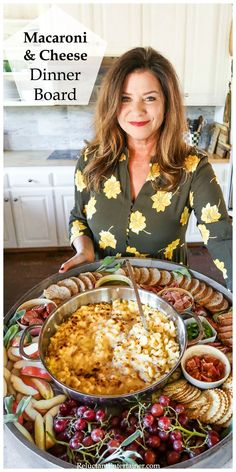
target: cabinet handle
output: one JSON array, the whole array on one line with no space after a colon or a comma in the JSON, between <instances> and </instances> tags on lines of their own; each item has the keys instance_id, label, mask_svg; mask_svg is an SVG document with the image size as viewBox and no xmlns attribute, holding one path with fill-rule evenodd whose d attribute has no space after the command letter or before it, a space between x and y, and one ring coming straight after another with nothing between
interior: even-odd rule
<instances>
[{"instance_id":1,"label":"cabinet handle","mask_svg":"<svg viewBox=\"0 0 236 472\"><path fill-rule=\"evenodd\" d=\"M33 179L28 179L29 184L30 183L35 182L33 183L37 183L37 181Z\"/></svg>"},{"instance_id":2,"label":"cabinet handle","mask_svg":"<svg viewBox=\"0 0 236 472\"><path fill-rule=\"evenodd\" d=\"M10 200L8 198L4 198L4 202L8 202Z\"/></svg>"},{"instance_id":3,"label":"cabinet handle","mask_svg":"<svg viewBox=\"0 0 236 472\"><path fill-rule=\"evenodd\" d=\"M189 93L184 93L184 97L187 97L185 98L189 97Z\"/></svg>"},{"instance_id":4,"label":"cabinet handle","mask_svg":"<svg viewBox=\"0 0 236 472\"><path fill-rule=\"evenodd\" d=\"M17 202L18 200L18 198L16 198L15 197L14 202Z\"/></svg>"}]
</instances>

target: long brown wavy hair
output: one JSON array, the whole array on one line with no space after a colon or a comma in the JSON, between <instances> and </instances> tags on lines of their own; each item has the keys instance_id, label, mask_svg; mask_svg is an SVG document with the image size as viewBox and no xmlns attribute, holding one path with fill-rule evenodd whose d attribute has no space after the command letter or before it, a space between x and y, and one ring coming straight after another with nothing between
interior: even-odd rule
<instances>
[{"instance_id":1,"label":"long brown wavy hair","mask_svg":"<svg viewBox=\"0 0 236 472\"><path fill-rule=\"evenodd\" d=\"M183 134L186 129L186 123L183 104L178 80L175 70L168 60L152 48L137 47L126 52L113 64L103 80L95 112L95 137L89 143L88 156L91 152L93 156L85 167L84 174L88 188L99 191L105 178L113 172L118 162L120 156L126 145L126 134L119 125L117 117L121 103L124 82L128 74L141 69L151 71L160 83L164 98L164 118L161 126L157 133L156 161L160 165L161 178L161 190L175 190L179 184L184 174L183 167L184 160L191 148L183 141ZM154 188L158 188L158 184L154 182Z\"/></svg>"}]
</instances>

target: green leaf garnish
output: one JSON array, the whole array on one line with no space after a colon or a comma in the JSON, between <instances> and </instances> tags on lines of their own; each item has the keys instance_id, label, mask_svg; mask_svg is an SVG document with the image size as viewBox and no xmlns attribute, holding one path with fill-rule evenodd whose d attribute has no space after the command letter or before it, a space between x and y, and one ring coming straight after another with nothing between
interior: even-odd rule
<instances>
[{"instance_id":1,"label":"green leaf garnish","mask_svg":"<svg viewBox=\"0 0 236 472\"><path fill-rule=\"evenodd\" d=\"M18 420L18 416L15 414L5 414L3 418L4 424L11 422L14 422Z\"/></svg>"},{"instance_id":2,"label":"green leaf garnish","mask_svg":"<svg viewBox=\"0 0 236 472\"><path fill-rule=\"evenodd\" d=\"M191 278L191 275L186 267L181 268L177 269L176 269L171 272L174 272L179 273L188 277L189 278Z\"/></svg>"},{"instance_id":3,"label":"green leaf garnish","mask_svg":"<svg viewBox=\"0 0 236 472\"><path fill-rule=\"evenodd\" d=\"M96 272L108 271L110 271L108 272L117 270L120 268L120 264L116 264L116 266L114 267L108 267L116 262L116 257L114 256L108 256L106 257L105 257L102 263L96 270Z\"/></svg>"},{"instance_id":4,"label":"green leaf garnish","mask_svg":"<svg viewBox=\"0 0 236 472\"><path fill-rule=\"evenodd\" d=\"M14 396L12 395L10 396L8 396L4 398L4 406L7 413L12 413L12 407L14 399Z\"/></svg>"},{"instance_id":5,"label":"green leaf garnish","mask_svg":"<svg viewBox=\"0 0 236 472\"><path fill-rule=\"evenodd\" d=\"M21 416L21 415L24 411L25 409L28 405L31 399L31 396L27 396L29 397L24 397L22 398L17 406L16 413L17 417Z\"/></svg>"},{"instance_id":6,"label":"green leaf garnish","mask_svg":"<svg viewBox=\"0 0 236 472\"><path fill-rule=\"evenodd\" d=\"M9 328L4 336L3 342L4 340L4 346L7 348L10 342L15 336L18 333L19 329L19 325L15 324Z\"/></svg>"},{"instance_id":7,"label":"green leaf garnish","mask_svg":"<svg viewBox=\"0 0 236 472\"><path fill-rule=\"evenodd\" d=\"M26 310L21 310L17 312L16 312L9 322L8 324L8 328L9 327L15 323L17 321L25 314Z\"/></svg>"}]
</instances>

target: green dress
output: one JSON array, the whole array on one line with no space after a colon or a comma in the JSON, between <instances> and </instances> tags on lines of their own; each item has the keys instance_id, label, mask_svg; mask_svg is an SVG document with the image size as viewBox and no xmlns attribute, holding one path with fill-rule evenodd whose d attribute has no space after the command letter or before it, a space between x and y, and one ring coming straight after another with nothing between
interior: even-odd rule
<instances>
[{"instance_id":1,"label":"green dress","mask_svg":"<svg viewBox=\"0 0 236 472\"><path fill-rule=\"evenodd\" d=\"M204 243L208 248L217 267L222 273L228 287L231 288L232 269L231 248L232 240L230 219L228 215L220 186L206 155L197 151L185 159L184 166L186 173L184 180L174 192L153 190L152 181L161 178L158 163L150 163L150 171L146 180L135 201L131 199L130 180L128 166L128 153L125 149L114 172L106 179L100 192L88 191L83 176L83 170L88 162L87 149L78 160L75 172L75 205L71 212L69 227L71 245L75 237L85 235L91 238L94 244L96 257L103 258L108 255L120 257L147 257L166 260L188 265L187 256L187 247L185 239L189 216L194 211Z\"/></svg>"}]
</instances>

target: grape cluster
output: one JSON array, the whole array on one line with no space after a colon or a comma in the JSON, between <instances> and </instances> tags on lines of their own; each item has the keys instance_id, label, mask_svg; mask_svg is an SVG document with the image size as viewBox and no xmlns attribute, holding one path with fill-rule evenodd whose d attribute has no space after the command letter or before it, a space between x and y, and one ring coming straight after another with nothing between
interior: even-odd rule
<instances>
[{"instance_id":1,"label":"grape cluster","mask_svg":"<svg viewBox=\"0 0 236 472\"><path fill-rule=\"evenodd\" d=\"M130 457L138 463L147 464L158 464L163 467L185 461L200 454L220 441L219 433L208 426L204 426L199 422L190 421L185 411L184 405L175 403L167 396L161 395L155 404L147 404L139 402L113 416L109 415L105 409L78 404L74 399L69 399L60 405L58 414L54 420L54 429L56 441L56 445L51 448L50 452L59 458L75 464L81 461L96 464L100 457L114 457L114 453L119 450L130 451ZM131 441L126 442L123 447L123 442L131 436ZM136 437L133 441L132 437L136 431Z\"/></svg>"}]
</instances>

